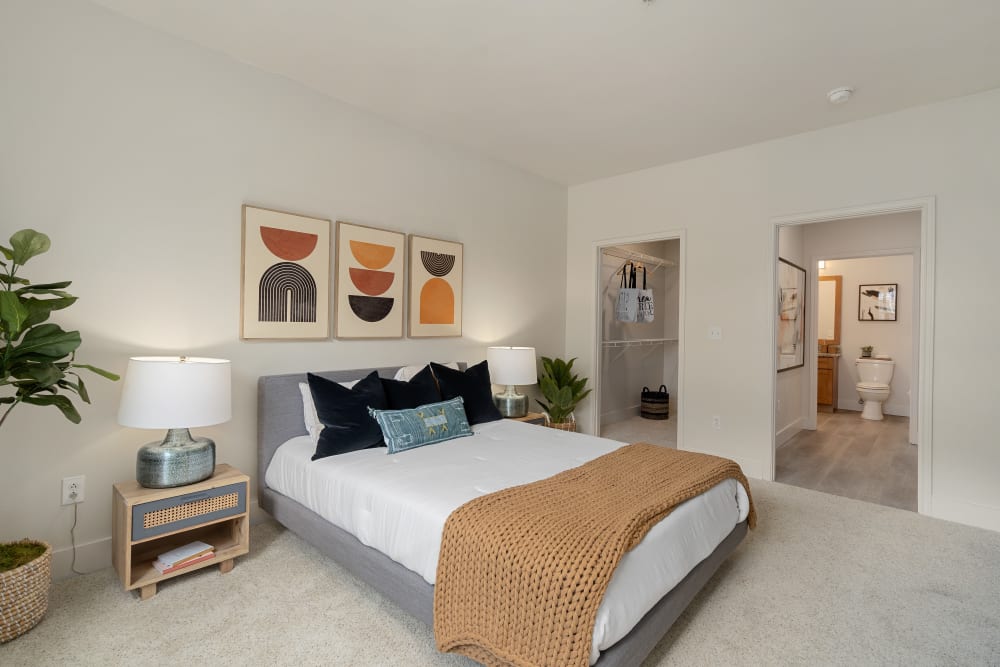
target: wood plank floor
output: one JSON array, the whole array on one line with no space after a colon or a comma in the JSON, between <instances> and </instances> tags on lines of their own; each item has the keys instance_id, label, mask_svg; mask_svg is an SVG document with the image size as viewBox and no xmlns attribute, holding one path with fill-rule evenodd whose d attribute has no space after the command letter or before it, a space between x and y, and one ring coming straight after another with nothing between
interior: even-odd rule
<instances>
[{"instance_id":1,"label":"wood plank floor","mask_svg":"<svg viewBox=\"0 0 1000 667\"><path fill-rule=\"evenodd\" d=\"M908 443L909 418L887 415L883 421L862 420L859 412L839 411L835 413L818 413L816 431L804 430L776 450L776 481L800 487L916 512L917 500L917 447Z\"/></svg>"}]
</instances>

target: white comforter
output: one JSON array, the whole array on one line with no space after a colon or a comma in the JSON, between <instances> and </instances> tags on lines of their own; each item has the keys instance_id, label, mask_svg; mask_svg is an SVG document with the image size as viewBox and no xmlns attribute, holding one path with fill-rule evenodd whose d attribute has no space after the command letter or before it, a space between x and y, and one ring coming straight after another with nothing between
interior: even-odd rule
<instances>
[{"instance_id":1,"label":"white comforter","mask_svg":"<svg viewBox=\"0 0 1000 667\"><path fill-rule=\"evenodd\" d=\"M622 446L620 442L505 420L474 426L476 435L391 455L384 449L371 449L310 461L315 445L307 436L292 439L278 448L265 475L267 486L291 498L423 577L429 583L434 584L444 522L453 510L473 498L508 487L542 479L595 458ZM748 513L747 491L735 480L726 480L702 495L685 502L652 529L637 547L625 555L613 576L596 618L590 664L597 661L600 652L624 637L649 609L717 546Z\"/></svg>"}]
</instances>

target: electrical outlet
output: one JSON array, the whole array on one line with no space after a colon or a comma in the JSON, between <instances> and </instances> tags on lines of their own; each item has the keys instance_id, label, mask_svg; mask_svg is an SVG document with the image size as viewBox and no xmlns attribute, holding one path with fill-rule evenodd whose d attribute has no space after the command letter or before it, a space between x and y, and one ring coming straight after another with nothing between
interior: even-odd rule
<instances>
[{"instance_id":1,"label":"electrical outlet","mask_svg":"<svg viewBox=\"0 0 1000 667\"><path fill-rule=\"evenodd\" d=\"M712 417L712 425L713 429L717 430L721 430L721 416L717 415Z\"/></svg>"},{"instance_id":2,"label":"electrical outlet","mask_svg":"<svg viewBox=\"0 0 1000 667\"><path fill-rule=\"evenodd\" d=\"M711 340L722 340L722 327L718 326L711 326L708 331L708 338Z\"/></svg>"},{"instance_id":3,"label":"electrical outlet","mask_svg":"<svg viewBox=\"0 0 1000 667\"><path fill-rule=\"evenodd\" d=\"M62 505L68 505L83 502L85 498L85 476L81 475L77 476L67 477L62 479Z\"/></svg>"}]
</instances>

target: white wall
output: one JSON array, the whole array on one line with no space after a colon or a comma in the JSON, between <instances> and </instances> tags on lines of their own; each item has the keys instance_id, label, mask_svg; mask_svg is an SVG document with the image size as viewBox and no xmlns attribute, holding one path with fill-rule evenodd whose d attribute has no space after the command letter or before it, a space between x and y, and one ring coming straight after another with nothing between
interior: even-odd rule
<instances>
[{"instance_id":1,"label":"white wall","mask_svg":"<svg viewBox=\"0 0 1000 667\"><path fill-rule=\"evenodd\" d=\"M809 369L806 363L809 358L809 347L812 343L814 328L807 324L805 328L805 334L803 355L804 365L798 368L791 368L776 373L775 406L775 438L777 446L787 442L807 424L807 414ZM801 226L786 226L779 229L778 248L778 256L787 260L800 267L808 269L803 250L803 234Z\"/></svg>"},{"instance_id":2,"label":"white wall","mask_svg":"<svg viewBox=\"0 0 1000 667\"><path fill-rule=\"evenodd\" d=\"M910 391L917 391L912 381L913 371L913 353L914 301L913 258L910 254L842 260L828 260L820 275L842 275L841 356L839 360L839 385L838 408L845 410L861 410L855 386L859 379L855 361L860 355L860 348L865 345L873 345L875 355L889 355L895 362L889 399L882 406L884 413L902 416L910 416ZM858 285L897 283L897 321L858 321Z\"/></svg>"},{"instance_id":3,"label":"white wall","mask_svg":"<svg viewBox=\"0 0 1000 667\"><path fill-rule=\"evenodd\" d=\"M567 355L590 359L595 329L591 291L594 280L593 244L601 238L648 235L660 230L685 228L685 362L682 442L686 448L734 457L752 477L770 477L773 471L771 369L773 219L784 216L929 196L936 197L935 321L930 514L1000 529L1000 448L996 447L995 397L999 392L997 374L983 374L982 367L996 357L994 332L1000 328L1000 308L982 306L990 292L969 287L992 284L993 253L1000 244L1000 225L996 225L996 192L1000 191L1000 176L995 156L1000 153L1000 90L975 95L573 187L569 195L567 310ZM712 324L724 327L723 341L708 341L707 330ZM722 416L722 430L711 428L711 415ZM589 423L588 404L579 414L583 424Z\"/></svg>"},{"instance_id":4,"label":"white wall","mask_svg":"<svg viewBox=\"0 0 1000 667\"><path fill-rule=\"evenodd\" d=\"M217 441L219 459L256 476L256 380L262 374L458 359L477 362L490 344L534 345L541 355L563 355L565 319L565 188L387 123L276 76L269 75L85 3L55 0L0 3L0 241L21 227L36 227L52 236L53 249L27 266L23 274L37 281L71 279L80 301L56 320L83 333L79 359L122 373L128 357L138 353L185 353L230 358L233 363L233 421L198 431ZM246 203L464 242L464 337L426 340L288 342L239 341L241 204ZM72 508L59 506L61 477L86 474L87 500L81 506L77 542L85 545L77 566L89 570L110 563L111 483L133 477L136 448L164 434L123 428L115 423L120 385L89 379L94 404L82 407L83 423L75 427L53 410L21 405L11 414L0 435L0 540L30 535L67 548ZM56 565L64 570L68 559L62 551Z\"/></svg>"}]
</instances>

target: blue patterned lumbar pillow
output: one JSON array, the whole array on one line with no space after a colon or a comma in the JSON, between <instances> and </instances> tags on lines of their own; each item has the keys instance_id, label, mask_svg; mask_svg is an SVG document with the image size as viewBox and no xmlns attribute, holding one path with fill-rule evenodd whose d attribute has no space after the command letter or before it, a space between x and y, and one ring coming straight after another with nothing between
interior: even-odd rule
<instances>
[{"instance_id":1,"label":"blue patterned lumbar pillow","mask_svg":"<svg viewBox=\"0 0 1000 667\"><path fill-rule=\"evenodd\" d=\"M380 426L390 455L395 453L456 438L472 435L461 397L457 397L450 400L423 405L415 408L402 410L381 410L369 408L369 412Z\"/></svg>"}]
</instances>

